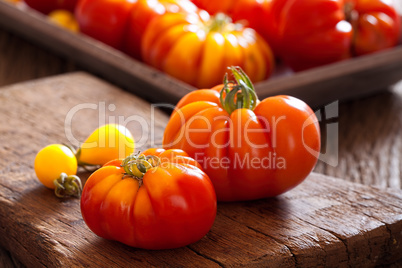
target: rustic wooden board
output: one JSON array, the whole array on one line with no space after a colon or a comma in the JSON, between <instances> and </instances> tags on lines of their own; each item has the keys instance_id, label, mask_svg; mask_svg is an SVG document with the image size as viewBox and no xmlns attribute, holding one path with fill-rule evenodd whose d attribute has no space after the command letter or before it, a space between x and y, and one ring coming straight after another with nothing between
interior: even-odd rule
<instances>
[{"instance_id":1,"label":"rustic wooden board","mask_svg":"<svg viewBox=\"0 0 402 268\"><path fill-rule=\"evenodd\" d=\"M0 1L0 26L12 31L65 57L74 61L84 68L107 79L123 88L151 101L176 103L183 95L195 88L164 74L138 61L131 59L122 53L84 35L70 33L48 22L43 15L26 8L18 8L8 3ZM344 100L372 94L377 91L383 90L388 86L402 79L402 44L393 49L341 62L295 74L286 70L278 70L272 78L256 84L256 90L261 98L278 94L286 94L298 97L315 107L324 105L336 100Z\"/></svg>"},{"instance_id":2,"label":"rustic wooden board","mask_svg":"<svg viewBox=\"0 0 402 268\"><path fill-rule=\"evenodd\" d=\"M81 217L78 199L60 200L38 182L33 171L33 160L37 151L47 144L57 142L68 142L65 130L65 122L72 117L72 133L80 142L100 123L99 116L104 111L108 120L122 116L133 119L127 126L139 141L143 136L154 137L154 142L148 139L139 147L143 149L160 142L163 129L168 117L155 109L153 114L149 104L129 94L85 73L75 73L11 86L0 89L0 238L0 244L7 249L25 265L31 267L42 265L49 267L94 266L112 267L147 266L238 266L302 267L321 266L336 267L361 266L370 267L394 262L402 258L402 190L382 190L317 174L313 174L297 188L277 198L256 201L219 204L218 213L213 229L201 240L189 246L175 250L149 251L131 248L116 242L105 240L94 235L86 226ZM155 123L141 129L135 121L140 122L139 117L149 121L152 116ZM87 107L70 116L76 106ZM89 173L79 173L84 180ZM154 135L149 132L153 125Z\"/></svg>"}]
</instances>

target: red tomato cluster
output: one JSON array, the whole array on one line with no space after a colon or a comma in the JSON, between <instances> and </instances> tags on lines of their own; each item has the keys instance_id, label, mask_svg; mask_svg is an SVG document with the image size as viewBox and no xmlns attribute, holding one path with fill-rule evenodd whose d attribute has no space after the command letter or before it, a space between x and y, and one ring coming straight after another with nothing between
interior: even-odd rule
<instances>
[{"instance_id":1,"label":"red tomato cluster","mask_svg":"<svg viewBox=\"0 0 402 268\"><path fill-rule=\"evenodd\" d=\"M199 88L210 87L219 83L228 66L237 65L249 73L254 82L260 81L269 77L273 70L274 64L272 52L268 44L253 29L245 27L241 24L234 24L229 17L222 14L212 17L205 11L199 9L189 0L130 1L126 0L111 1L107 0L81 0L78 4L75 12L81 31L138 59L142 59L148 64L172 76Z\"/></svg>"},{"instance_id":2,"label":"red tomato cluster","mask_svg":"<svg viewBox=\"0 0 402 268\"><path fill-rule=\"evenodd\" d=\"M298 71L331 63L352 57L366 54L392 47L398 44L401 34L401 25L400 16L395 9L392 0L258 0L225 0L219 1L193 0L198 6L212 12L224 12L229 14L236 20L246 19L251 27L255 29L267 40L277 57L281 59L293 69Z\"/></svg>"},{"instance_id":3,"label":"red tomato cluster","mask_svg":"<svg viewBox=\"0 0 402 268\"><path fill-rule=\"evenodd\" d=\"M75 14L82 32L113 47L123 51L137 59L141 59L141 41L145 30L152 19L163 14L171 12L180 12L189 13L196 12L197 7L188 0L166 0L150 1L140 0L136 1L128 0L80 0L76 8Z\"/></svg>"},{"instance_id":4,"label":"red tomato cluster","mask_svg":"<svg viewBox=\"0 0 402 268\"><path fill-rule=\"evenodd\" d=\"M131 246L149 249L160 249L180 247L198 241L211 229L215 218L217 201L233 201L252 200L280 195L301 183L310 173L316 164L320 150L320 131L317 118L309 106L300 100L287 96L275 96L259 101L252 83L245 73L239 67L231 67L232 76L225 76L225 83L210 89L196 90L183 97L171 117L166 127L163 138L163 149L149 149L141 153L108 162L90 176L82 190L81 209L83 218L90 229L96 234L102 237L119 241ZM96 156L110 155L100 151Z\"/></svg>"},{"instance_id":5,"label":"red tomato cluster","mask_svg":"<svg viewBox=\"0 0 402 268\"><path fill-rule=\"evenodd\" d=\"M67 175L55 178L61 172L75 173L77 165L104 165L90 176L82 192L81 209L84 220L93 232L105 238L117 240L132 246L150 249L174 248L190 244L202 238L210 230L215 218L217 201L240 201L277 196L295 187L305 179L315 166L320 152L320 129L315 114L306 103L288 96L275 96L260 101L255 93L253 83L268 78L274 69L274 57L282 60L295 70L303 70L396 46L400 38L400 18L391 4L385 0L223 0L219 1L195 0L92 0L65 1L25 0L27 4L46 14L59 9L73 10L81 31L152 66L199 88L209 88L191 92L180 100L166 127L163 139L163 149L150 149L140 154L130 154L134 148L129 146L124 158L106 163L112 155L116 159L116 147L97 148L82 146L75 155L65 155L62 145L52 146L38 153L35 168L39 179L50 187L65 186L60 182L68 179ZM100 137L109 137L114 130L95 130L83 145L98 141ZM61 165L49 173L48 160L64 164L69 158L72 162L70 166ZM128 140L134 145L134 140L123 135L114 134L111 141ZM229 66L232 71L230 78L224 75ZM70 21L62 14L57 20ZM224 84L214 87L224 77Z\"/></svg>"},{"instance_id":6,"label":"red tomato cluster","mask_svg":"<svg viewBox=\"0 0 402 268\"><path fill-rule=\"evenodd\" d=\"M134 1L130 0L79 0L75 7L75 16L81 32L107 44L172 76L199 88L204 87L211 87L221 82L221 78L229 66L236 65L244 69L250 76L253 82L265 80L271 75L274 69L274 57L269 45L254 29L245 27L242 23L233 23L229 16L221 14L212 17L205 11L200 9L189 0L157 0L153 1L143 0ZM26 0L28 4L34 8L39 7L41 3L45 4L43 0ZM48 10L36 8L46 14L57 6L53 5L48 5Z\"/></svg>"},{"instance_id":7,"label":"red tomato cluster","mask_svg":"<svg viewBox=\"0 0 402 268\"><path fill-rule=\"evenodd\" d=\"M176 78L199 88L208 88L216 85L227 67L237 65L246 71L252 81L256 82L269 78L274 69L274 58L279 59L296 71L303 70L374 52L392 47L398 44L401 34L401 22L391 0L223 0L219 1L199 0L64 0L60 1L38 0L24 0L28 5L46 14L56 9L66 9L74 12L81 32L101 41ZM65 19L58 16L55 20L66 24Z\"/></svg>"}]
</instances>

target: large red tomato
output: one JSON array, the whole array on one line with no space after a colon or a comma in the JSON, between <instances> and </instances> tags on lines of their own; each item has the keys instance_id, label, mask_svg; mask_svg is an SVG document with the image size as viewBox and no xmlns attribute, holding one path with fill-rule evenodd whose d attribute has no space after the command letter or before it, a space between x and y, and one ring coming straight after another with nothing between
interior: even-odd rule
<instances>
[{"instance_id":1,"label":"large red tomato","mask_svg":"<svg viewBox=\"0 0 402 268\"><path fill-rule=\"evenodd\" d=\"M73 12L78 1L79 0L24 0L25 3L32 8L42 13L47 14L55 10L60 9L69 10L67 11Z\"/></svg>"},{"instance_id":2,"label":"large red tomato","mask_svg":"<svg viewBox=\"0 0 402 268\"><path fill-rule=\"evenodd\" d=\"M269 18L266 25L268 39L272 41L276 53L295 70L301 70L334 62L354 56L370 53L395 46L398 42L400 37L400 18L389 0L272 0L270 10Z\"/></svg>"},{"instance_id":3,"label":"large red tomato","mask_svg":"<svg viewBox=\"0 0 402 268\"><path fill-rule=\"evenodd\" d=\"M139 59L141 54L140 47L142 36L150 21L155 17L168 12L177 12L181 11L188 12L195 12L198 8L188 0L101 0L81 0L77 6L75 14L80 27L80 31L115 48L121 50L134 57Z\"/></svg>"},{"instance_id":4,"label":"large red tomato","mask_svg":"<svg viewBox=\"0 0 402 268\"><path fill-rule=\"evenodd\" d=\"M274 66L273 56L270 48L260 35L250 28L246 28L241 24L233 24L230 18L222 14L211 17L204 10L197 13L167 13L154 19L149 25L144 35L142 45L143 60L150 65L170 75L199 88L206 88L220 83L228 67L233 65L242 67L249 75L253 82L264 80L272 73Z\"/></svg>"},{"instance_id":5,"label":"large red tomato","mask_svg":"<svg viewBox=\"0 0 402 268\"><path fill-rule=\"evenodd\" d=\"M131 246L148 249L162 249L182 247L197 241L203 237L212 227L216 214L216 198L213 186L207 175L200 168L199 164L193 159L189 158L185 152L177 150L149 149L140 154L131 156L121 161L112 161L93 173L86 182L81 196L81 208L83 219L92 231L103 238L116 240Z\"/></svg>"},{"instance_id":6,"label":"large red tomato","mask_svg":"<svg viewBox=\"0 0 402 268\"><path fill-rule=\"evenodd\" d=\"M215 88L194 91L183 97L170 119L164 132L163 143L164 148L178 148L184 150L203 165L205 171L213 182L218 200L224 201L247 200L276 196L291 189L303 181L315 166L320 150L320 131L316 116L307 104L300 100L289 96L280 96L270 97L260 101L256 97L253 86L245 74L237 68L231 68L236 81ZM222 89L220 94L217 88Z\"/></svg>"}]
</instances>

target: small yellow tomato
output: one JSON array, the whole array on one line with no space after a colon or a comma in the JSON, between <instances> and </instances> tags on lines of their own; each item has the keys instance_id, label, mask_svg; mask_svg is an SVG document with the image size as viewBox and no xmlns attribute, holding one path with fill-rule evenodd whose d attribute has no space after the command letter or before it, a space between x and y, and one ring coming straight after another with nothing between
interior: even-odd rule
<instances>
[{"instance_id":1,"label":"small yellow tomato","mask_svg":"<svg viewBox=\"0 0 402 268\"><path fill-rule=\"evenodd\" d=\"M66 10L59 9L51 12L48 16L50 20L51 21L56 24L73 32L78 32L79 30L79 26L77 21L72 13Z\"/></svg>"},{"instance_id":2,"label":"small yellow tomato","mask_svg":"<svg viewBox=\"0 0 402 268\"><path fill-rule=\"evenodd\" d=\"M59 144L52 144L45 147L38 152L35 158L34 165L34 169L37 176L40 182L47 187L51 189L55 189L54 181L58 179L63 172L69 175L75 175L77 172L77 161L75 156L71 149L66 146Z\"/></svg>"},{"instance_id":3,"label":"small yellow tomato","mask_svg":"<svg viewBox=\"0 0 402 268\"><path fill-rule=\"evenodd\" d=\"M76 155L78 160L79 165L85 166L86 165L102 165L112 160L126 157L133 153L135 148L135 144L133 136L127 128L121 125L115 124L107 124L96 129L86 140L77 151Z\"/></svg>"}]
</instances>

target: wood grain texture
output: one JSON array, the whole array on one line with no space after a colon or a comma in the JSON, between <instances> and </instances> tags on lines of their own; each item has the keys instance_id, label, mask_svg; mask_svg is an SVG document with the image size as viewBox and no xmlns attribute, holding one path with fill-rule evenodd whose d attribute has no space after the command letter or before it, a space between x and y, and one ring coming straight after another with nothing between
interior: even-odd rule
<instances>
[{"instance_id":1,"label":"wood grain texture","mask_svg":"<svg viewBox=\"0 0 402 268\"><path fill-rule=\"evenodd\" d=\"M14 256L10 254L10 252L0 247L0 267L5 268L21 268L25 266L21 263L21 262L14 258Z\"/></svg>"},{"instance_id":2,"label":"wood grain texture","mask_svg":"<svg viewBox=\"0 0 402 268\"><path fill-rule=\"evenodd\" d=\"M323 128L322 140L325 142L327 134L329 135L326 124L334 123L338 125L338 129L332 139L336 138L339 142L336 149L338 153L336 165L331 165L319 160L315 170L316 172L343 178L349 181L361 183L367 185L374 185L383 188L389 187L396 189L402 189L402 80L388 91L371 97L344 103L339 106L338 116L327 122L323 119L322 130Z\"/></svg>"},{"instance_id":3,"label":"wood grain texture","mask_svg":"<svg viewBox=\"0 0 402 268\"><path fill-rule=\"evenodd\" d=\"M184 95L195 88L152 68L147 65L128 57L124 54L84 35L70 33L48 22L44 16L32 10L18 8L5 2L0 1L0 26L10 31L14 32L63 56L73 60L92 72L102 76L137 95L153 102L158 102L162 101L174 104ZM279 94L288 94L302 99L312 106L321 106L336 100L345 100L361 96L365 96L384 89L388 86L402 79L402 44L393 49L372 54L301 72L295 74L289 71L277 70L273 77L255 85L256 92L262 98Z\"/></svg>"},{"instance_id":4,"label":"wood grain texture","mask_svg":"<svg viewBox=\"0 0 402 268\"><path fill-rule=\"evenodd\" d=\"M147 251L128 247L116 242L101 239L89 231L82 219L79 208L79 201L75 199L60 200L38 182L33 171L33 160L37 151L42 147L52 142L68 142L65 130L66 119L77 105L98 104L96 109L87 108L79 111L72 117L72 132L75 138L82 141L99 123L99 112L104 102L106 118L110 119L119 116L150 120L152 112L149 104L127 93L84 73L75 73L11 86L0 90L0 213L0 244L8 250L26 266L68 267L111 266L125 267L132 266L196 266L201 267L240 266L301 267L323 266L332 267L347 267L385 265L402 259L402 192L398 190L383 190L317 174L313 174L297 188L277 198L247 202L220 203L216 220L212 229L202 240L187 247L173 250ZM168 119L165 114L155 110L155 128L154 144L160 142L163 129ZM137 140L149 134L145 129L139 129L134 120L127 125ZM153 142L145 140L140 147L147 148ZM88 173L80 173L84 181Z\"/></svg>"},{"instance_id":5,"label":"wood grain texture","mask_svg":"<svg viewBox=\"0 0 402 268\"><path fill-rule=\"evenodd\" d=\"M0 86L2 86L52 75L79 70L79 69L72 60L59 57L33 44L28 42L12 33L0 29Z\"/></svg>"}]
</instances>

